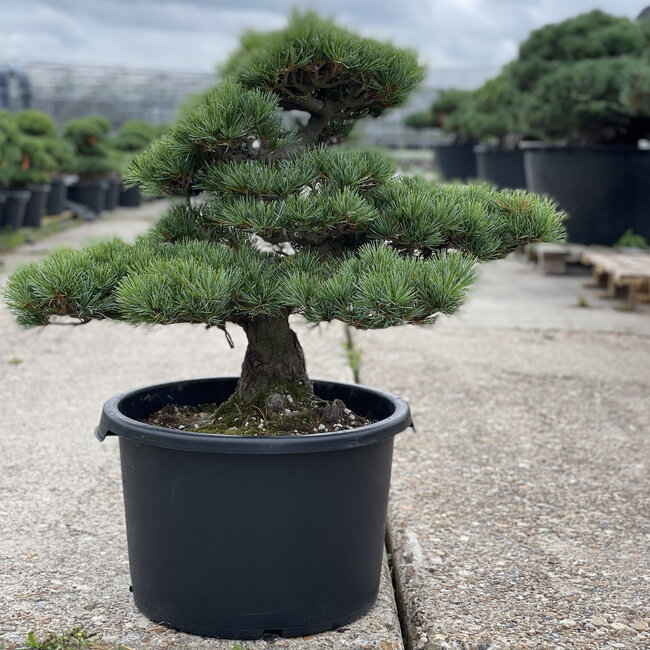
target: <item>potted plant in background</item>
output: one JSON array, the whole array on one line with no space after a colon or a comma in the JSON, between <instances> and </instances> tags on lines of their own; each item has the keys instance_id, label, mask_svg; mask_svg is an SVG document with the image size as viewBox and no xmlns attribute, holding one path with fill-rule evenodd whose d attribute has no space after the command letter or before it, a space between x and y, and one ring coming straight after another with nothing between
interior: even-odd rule
<instances>
[{"instance_id":1,"label":"potted plant in background","mask_svg":"<svg viewBox=\"0 0 650 650\"><path fill-rule=\"evenodd\" d=\"M526 188L523 159L523 152L518 148L518 144L523 138L521 120L522 93L514 84L507 67L496 77L489 80L473 93L468 119L472 121L472 130L480 143L474 147L478 177L485 179L500 188Z\"/></svg>"},{"instance_id":2,"label":"potted plant in background","mask_svg":"<svg viewBox=\"0 0 650 650\"><path fill-rule=\"evenodd\" d=\"M62 133L75 147L75 161L70 170L79 176L79 181L68 188L68 199L86 205L98 214L109 206L115 207L116 202L114 189L116 172L119 167L118 157L109 145L108 137L110 125L107 119L100 116L89 116L68 121Z\"/></svg>"},{"instance_id":3,"label":"potted plant in background","mask_svg":"<svg viewBox=\"0 0 650 650\"><path fill-rule=\"evenodd\" d=\"M112 146L119 151L124 152L124 164L127 168L134 155L142 151L153 141L162 134L160 126L155 126L139 120L125 122L111 142ZM140 186L136 184L128 186L122 185L119 198L119 205L135 207L139 206L142 200Z\"/></svg>"},{"instance_id":4,"label":"potted plant in background","mask_svg":"<svg viewBox=\"0 0 650 650\"><path fill-rule=\"evenodd\" d=\"M48 162L51 166L47 184L49 191L37 193L32 187L32 198L26 209L26 220L39 224L43 214L59 214L63 212L66 193L66 188L64 176L61 172L73 164L74 156L74 151L71 144L56 135L56 126L54 121L48 114L32 109L25 109L15 114L16 124L21 133L32 138L36 138L48 157Z\"/></svg>"},{"instance_id":5,"label":"potted plant in background","mask_svg":"<svg viewBox=\"0 0 650 650\"><path fill-rule=\"evenodd\" d=\"M447 89L441 91L438 97L428 110L420 111L407 115L403 123L408 127L416 129L435 128L440 129L450 137L450 141L440 143L434 146L434 164L446 180L459 179L465 181L476 176L476 162L473 150L476 140L471 121L467 119L469 112L469 107L473 96L473 92L454 89Z\"/></svg>"},{"instance_id":6,"label":"potted plant in background","mask_svg":"<svg viewBox=\"0 0 650 650\"><path fill-rule=\"evenodd\" d=\"M29 190L30 198L25 207L23 226L37 228L41 227L41 221L46 209L47 199L50 189L51 172L56 166L56 162L48 153L43 141L37 137L21 134L16 140L16 145L19 151L20 163L14 166L13 171L10 175L10 189L21 191Z\"/></svg>"},{"instance_id":7,"label":"potted plant in background","mask_svg":"<svg viewBox=\"0 0 650 650\"><path fill-rule=\"evenodd\" d=\"M12 114L4 110L0 110L0 144L2 148L0 152L0 192L3 198L2 205L2 220L0 224L1 228L17 229L22 227L26 208L31 196L31 191L24 189L9 188L11 181L21 163L21 150L19 142L21 136Z\"/></svg>"},{"instance_id":8,"label":"potted plant in background","mask_svg":"<svg viewBox=\"0 0 650 650\"><path fill-rule=\"evenodd\" d=\"M46 215L57 215L62 213L65 208L67 197L67 189L69 184L74 177L70 170L74 167L75 161L74 147L71 142L64 138L60 137L44 138L44 145L47 152L55 162L56 168L52 173L52 177L50 182L51 188L47 198Z\"/></svg>"},{"instance_id":9,"label":"potted plant in background","mask_svg":"<svg viewBox=\"0 0 650 650\"><path fill-rule=\"evenodd\" d=\"M255 51L237 51L230 63L230 78L173 129L134 160L129 177L150 192L180 198L150 233L132 245L116 241L57 253L12 275L5 295L23 326L45 325L55 316L81 322L108 317L134 323L195 323L225 331L228 323L241 326L249 339L240 377L180 381L121 394L105 404L97 436L119 435L133 594L138 608L155 621L202 635L255 638L270 630L291 637L331 629L359 617L371 607L377 595L382 558L393 438L411 422L405 401L372 388L309 379L301 346L288 318L294 313L315 324L337 320L362 329L433 322L438 314L456 312L475 275L475 262L499 258L526 242L561 238L561 216L548 199L483 187L439 186L395 175L393 164L377 154L333 151L320 144L355 121L401 103L423 75L414 54L358 36L312 14L294 13L286 29L259 37ZM307 124L293 131L284 127L277 108L308 112ZM207 198L199 204L190 199L200 192Z\"/></svg>"},{"instance_id":10,"label":"potted plant in background","mask_svg":"<svg viewBox=\"0 0 650 650\"><path fill-rule=\"evenodd\" d=\"M650 111L637 98L650 91L650 66L642 60L625 57L615 57L582 61L567 64L544 76L538 83L530 98L527 120L532 131L537 132L543 141L524 143L525 166L529 189L554 196L569 214L568 233L572 241L588 244L613 245L628 228L646 237L650 236L648 209L650 205L650 151L638 147L638 140L650 137Z\"/></svg>"},{"instance_id":11,"label":"potted plant in background","mask_svg":"<svg viewBox=\"0 0 650 650\"><path fill-rule=\"evenodd\" d=\"M472 148L478 143L472 125L471 113L472 91L467 91L455 89L442 90L431 106L432 125L441 127L442 132L449 136L451 141L434 146L434 164L446 180L459 179L464 181L477 175L475 155Z\"/></svg>"},{"instance_id":12,"label":"potted plant in background","mask_svg":"<svg viewBox=\"0 0 650 650\"><path fill-rule=\"evenodd\" d=\"M7 118L11 115L6 111L0 111L0 229L4 228L4 218L5 198L4 189L8 183L9 167L12 163L11 156L11 151L9 147L10 137L8 130L10 122Z\"/></svg>"},{"instance_id":13,"label":"potted plant in background","mask_svg":"<svg viewBox=\"0 0 650 650\"><path fill-rule=\"evenodd\" d=\"M568 229L570 240L583 243L612 245L630 226L636 230L647 228L647 213L643 206L647 204L647 153L637 147L637 140L648 136L648 113L645 105L634 100L647 92L646 63L648 48L648 31L645 23L609 15L601 11L594 11L533 31L521 46L518 59L508 66L508 72L523 96L522 128L542 142L522 142L528 189L554 196L569 214ZM637 85L632 93L633 79Z\"/></svg>"}]
</instances>

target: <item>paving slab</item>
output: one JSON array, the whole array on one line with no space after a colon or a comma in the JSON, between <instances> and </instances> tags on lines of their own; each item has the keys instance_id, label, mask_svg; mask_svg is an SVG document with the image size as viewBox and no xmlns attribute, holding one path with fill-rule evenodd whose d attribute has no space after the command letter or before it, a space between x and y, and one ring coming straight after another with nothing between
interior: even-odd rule
<instances>
[{"instance_id":1,"label":"paving slab","mask_svg":"<svg viewBox=\"0 0 650 650\"><path fill-rule=\"evenodd\" d=\"M11 647L24 641L31 630L41 639L50 631L63 634L77 624L98 635L103 647L215 649L232 650L234 641L205 639L156 626L136 611L129 589L129 575L118 451L114 439L98 444L93 435L104 400L118 392L141 385L194 377L237 374L243 358L246 337L235 327L231 331L236 347L231 351L221 331L188 325L133 327L117 322L92 322L81 327L52 326L40 329L21 330L3 305L0 309L0 390L2 409L0 444L0 645ZM296 639L275 638L240 644L243 649L296 648L401 650L403 645L390 576L385 565L378 602L368 615L338 631ZM10 270L60 245L80 245L90 239L119 235L131 240L151 223L164 206L155 203L136 210L116 212L5 256L1 284ZM298 325L311 375L349 381L351 376L343 355L343 333L339 326L313 328Z\"/></svg>"},{"instance_id":2,"label":"paving slab","mask_svg":"<svg viewBox=\"0 0 650 650\"><path fill-rule=\"evenodd\" d=\"M354 334L362 353L362 380L408 398L419 432L397 436L389 516L392 557L407 648L649 648L650 500L649 471L650 311L622 312L583 287L586 275L545 277L517 256L485 266L466 309L432 328L404 328ZM105 398L126 388L166 380L237 372L243 353L243 335L233 327L236 350L229 349L221 332L182 325L134 329L120 323L94 323L78 328L52 327L24 332L0 307L3 419L0 440L0 643L17 643L29 632L64 631L77 624L99 633L107 644L121 643L134 648L233 648L232 642L200 639L154 626L136 611L128 593L128 570L116 444L97 444L90 434ZM388 574L385 570L378 605L367 617L341 631L303 639L244 642L243 648L402 648L402 641ZM5 257L5 272L59 244L81 244L93 235L132 238L153 221L161 206L149 206L149 212L118 213ZM340 352L343 337L339 327L298 328L312 376L351 380ZM581 296L587 297L589 308L577 308Z\"/></svg>"},{"instance_id":3,"label":"paving slab","mask_svg":"<svg viewBox=\"0 0 650 650\"><path fill-rule=\"evenodd\" d=\"M514 258L486 266L470 301L458 317L443 320L438 326L358 333L355 338L362 351L362 381L402 395L410 402L418 432L397 436L388 522L402 621L408 648L435 650L450 648L650 648L650 400L650 313L619 312L609 303L596 309L575 309L572 296L581 290L580 278L538 276L521 260Z\"/></svg>"}]
</instances>

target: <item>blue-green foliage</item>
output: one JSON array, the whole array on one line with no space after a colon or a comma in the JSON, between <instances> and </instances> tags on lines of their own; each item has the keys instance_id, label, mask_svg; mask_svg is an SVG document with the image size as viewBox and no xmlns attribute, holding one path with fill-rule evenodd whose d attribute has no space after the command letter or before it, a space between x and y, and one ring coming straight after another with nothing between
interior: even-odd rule
<instances>
[{"instance_id":1,"label":"blue-green foliage","mask_svg":"<svg viewBox=\"0 0 650 650\"><path fill-rule=\"evenodd\" d=\"M399 102L421 73L411 53L359 38L309 14L295 17L287 30L264 39L251 35L237 64L230 62L232 78L214 91L170 132L134 159L128 176L151 193L181 198L152 230L133 245L116 241L73 251L60 251L43 262L20 270L9 279L7 301L23 325L44 325L57 316L71 316L81 321L108 318L134 323L198 323L222 327L227 321L244 324L259 316L283 317L297 312L312 322L339 320L359 328L379 328L407 323L429 323L439 314L458 310L474 277L477 261L495 259L528 242L562 238L562 217L549 200L520 192L494 191L486 187L442 186L397 176L393 164L375 153L335 152L319 144L337 116L353 120ZM279 119L279 108L292 107L286 85L277 80L300 70L301 96L312 118L305 127L288 131ZM86 129L102 125L84 123L70 137L78 135L79 145L97 146L101 134L89 141ZM190 197L202 193L205 200L192 203Z\"/></svg>"}]
</instances>

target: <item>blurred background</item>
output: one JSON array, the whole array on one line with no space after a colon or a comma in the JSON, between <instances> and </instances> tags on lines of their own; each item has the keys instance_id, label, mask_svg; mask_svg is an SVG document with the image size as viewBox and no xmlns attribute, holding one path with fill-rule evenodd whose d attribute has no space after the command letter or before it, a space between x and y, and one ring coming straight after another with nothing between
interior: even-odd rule
<instances>
[{"instance_id":1,"label":"blurred background","mask_svg":"<svg viewBox=\"0 0 650 650\"><path fill-rule=\"evenodd\" d=\"M3 0L0 10L0 107L15 109L29 106L49 113L59 125L72 118L90 114L106 115L114 128L133 118L154 123L171 122L185 96L206 90L218 82L218 66L237 45L239 35L246 29L265 30L282 28L292 7L312 8L369 37L393 41L397 46L414 48L429 70L426 78L408 104L364 125L363 138L371 144L427 148L435 138L435 133L414 133L403 125L404 114L428 107L442 88L475 89L498 72L503 65L517 56L518 45L533 29L594 9L634 19L644 7L644 0L571 0L404 0L398 3L387 0L334 0L324 1L278 0L103 0L97 3L74 0Z\"/></svg>"},{"instance_id":2,"label":"blurred background","mask_svg":"<svg viewBox=\"0 0 650 650\"><path fill-rule=\"evenodd\" d=\"M89 220L118 205L137 206L141 200L136 187L129 193L119 180L134 156L195 107L222 79L221 69L247 29L262 32L284 27L292 10L313 9L355 32L414 50L427 70L423 81L404 103L373 119L361 120L345 139L345 147L381 147L397 160L401 172L422 174L435 181L486 182L500 188L522 188L552 196L569 215L568 231L570 243L647 249L650 229L650 13L647 0L406 0L398 3L387 0L238 0L103 0L97 3L74 0L3 0L0 6L0 155L0 228L41 227L42 216L70 211Z\"/></svg>"}]
</instances>

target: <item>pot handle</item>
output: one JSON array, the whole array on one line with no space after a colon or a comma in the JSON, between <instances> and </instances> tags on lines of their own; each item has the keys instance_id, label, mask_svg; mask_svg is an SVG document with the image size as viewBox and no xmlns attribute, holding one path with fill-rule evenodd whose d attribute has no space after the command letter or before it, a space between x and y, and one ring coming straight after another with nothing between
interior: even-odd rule
<instances>
[{"instance_id":1,"label":"pot handle","mask_svg":"<svg viewBox=\"0 0 650 650\"><path fill-rule=\"evenodd\" d=\"M111 431L105 426L103 421L100 421L99 426L95 427L94 431L94 435L99 442L103 442L106 436L112 436L117 435Z\"/></svg>"}]
</instances>

